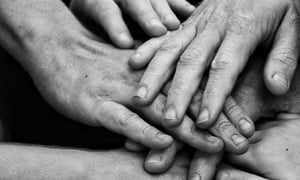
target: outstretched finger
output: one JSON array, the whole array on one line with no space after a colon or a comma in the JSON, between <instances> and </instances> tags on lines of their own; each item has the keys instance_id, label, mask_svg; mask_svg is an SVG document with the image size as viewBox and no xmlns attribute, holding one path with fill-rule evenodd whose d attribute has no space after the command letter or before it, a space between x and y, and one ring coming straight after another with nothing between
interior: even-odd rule
<instances>
[{"instance_id":1,"label":"outstretched finger","mask_svg":"<svg viewBox=\"0 0 300 180\"><path fill-rule=\"evenodd\" d=\"M300 48L300 28L299 23L300 15L296 15L294 11L293 12L293 7L290 7L287 13L283 19L275 37L272 49L267 60L267 62L264 73L264 79L267 87L270 91L276 95L281 95L285 93L289 90L291 82L297 66L299 56Z\"/></svg>"},{"instance_id":2,"label":"outstretched finger","mask_svg":"<svg viewBox=\"0 0 300 180\"><path fill-rule=\"evenodd\" d=\"M118 46L122 48L129 48L133 46L134 42L126 25L122 17L121 11L120 10L118 6L114 1L108 0L101 0L101 2L95 1L91 1L91 3L87 3L88 7L82 8L86 11L86 14L90 14L93 20L104 28L104 29L108 34L111 40ZM94 9L94 11L92 10L90 9Z\"/></svg>"},{"instance_id":3,"label":"outstretched finger","mask_svg":"<svg viewBox=\"0 0 300 180\"><path fill-rule=\"evenodd\" d=\"M213 61L212 62L209 74L209 78L204 92L199 115L197 119L197 123L199 128L206 128L212 125L215 121L219 115L223 108L226 99L230 94L240 73L244 68L247 62L249 57L258 43L257 37L248 36L243 39L241 39L240 35L232 34L226 36Z\"/></svg>"},{"instance_id":4,"label":"outstretched finger","mask_svg":"<svg viewBox=\"0 0 300 180\"><path fill-rule=\"evenodd\" d=\"M253 122L251 119L239 104L231 97L231 96L227 98L225 102L224 111L225 114L228 118L235 126L243 136L247 137L251 137L253 134L255 130L255 127Z\"/></svg>"},{"instance_id":5,"label":"outstretched finger","mask_svg":"<svg viewBox=\"0 0 300 180\"><path fill-rule=\"evenodd\" d=\"M121 134L129 138L150 148L159 149L163 149L169 147L173 141L172 137L160 131L156 128L152 126L147 123L141 118L136 114L132 112L125 107L120 104L110 101L104 101L97 106L94 112L95 113L94 120L98 123L109 129L114 132Z\"/></svg>"},{"instance_id":6,"label":"outstretched finger","mask_svg":"<svg viewBox=\"0 0 300 180\"><path fill-rule=\"evenodd\" d=\"M221 113L214 125L210 128L210 130L213 134L214 135L220 138L224 141L225 147L226 150L231 153L236 154L241 154L245 153L248 149L249 147L249 143L247 139L243 136L240 133L235 127L227 118L223 113Z\"/></svg>"},{"instance_id":7,"label":"outstretched finger","mask_svg":"<svg viewBox=\"0 0 300 180\"><path fill-rule=\"evenodd\" d=\"M188 106L193 96L197 90L202 79L202 77L210 61L220 42L221 38L218 32L210 29L199 33L187 48L181 56L179 60L176 68L176 72L170 89L168 94L166 112L164 118L164 122L166 126L175 126L181 122L182 118L186 112Z\"/></svg>"},{"instance_id":8,"label":"outstretched finger","mask_svg":"<svg viewBox=\"0 0 300 180\"><path fill-rule=\"evenodd\" d=\"M209 153L216 153L222 150L224 145L221 139L213 136L205 130L201 130L196 127L192 119L185 115L181 124L175 127L164 128L165 130L179 140L201 151ZM148 117L149 122L151 122L159 126L162 126L162 120L163 110L165 106L166 97L160 94L153 102L150 106L140 106L136 108L144 117Z\"/></svg>"},{"instance_id":9,"label":"outstretched finger","mask_svg":"<svg viewBox=\"0 0 300 180\"><path fill-rule=\"evenodd\" d=\"M118 1L123 8L128 12L133 19L135 19L144 31L151 36L159 36L164 35L167 31L166 27L163 25L159 17L153 8L151 2L148 0L118 0Z\"/></svg>"},{"instance_id":10,"label":"outstretched finger","mask_svg":"<svg viewBox=\"0 0 300 180\"><path fill-rule=\"evenodd\" d=\"M192 26L186 26L179 30L168 38L157 51L151 62L149 64L139 84L139 87L136 94L134 98L136 103L140 105L145 105L149 104L160 91L162 87L170 77L173 73L177 59L195 35L195 28Z\"/></svg>"}]
</instances>

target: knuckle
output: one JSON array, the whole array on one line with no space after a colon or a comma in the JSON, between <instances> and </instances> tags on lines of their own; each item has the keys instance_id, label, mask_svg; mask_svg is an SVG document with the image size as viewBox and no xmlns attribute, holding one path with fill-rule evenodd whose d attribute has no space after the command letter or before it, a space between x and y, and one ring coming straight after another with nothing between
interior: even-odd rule
<instances>
[{"instance_id":1,"label":"knuckle","mask_svg":"<svg viewBox=\"0 0 300 180\"><path fill-rule=\"evenodd\" d=\"M233 64L231 56L230 56L227 54L220 54L216 56L213 61L211 65L212 72L213 71L217 71L230 68L231 66L232 68L232 64Z\"/></svg>"},{"instance_id":2,"label":"knuckle","mask_svg":"<svg viewBox=\"0 0 300 180\"><path fill-rule=\"evenodd\" d=\"M288 49L284 49L280 51L278 51L278 53L273 56L273 60L278 63L292 69L296 68L297 64L297 60L295 56L292 55L295 54L294 50L292 49L286 48Z\"/></svg>"},{"instance_id":3,"label":"knuckle","mask_svg":"<svg viewBox=\"0 0 300 180\"><path fill-rule=\"evenodd\" d=\"M109 4L104 4L101 6L99 6L99 11L97 11L102 13L100 14L107 14L105 15L115 13L119 12L119 10L117 6L116 6L112 3L107 3Z\"/></svg>"},{"instance_id":4,"label":"knuckle","mask_svg":"<svg viewBox=\"0 0 300 180\"><path fill-rule=\"evenodd\" d=\"M257 28L255 25L255 17L253 14L249 14L249 12L246 16L245 13L240 12L236 12L228 21L228 32L239 36L247 36L253 34L254 32Z\"/></svg>"},{"instance_id":5,"label":"knuckle","mask_svg":"<svg viewBox=\"0 0 300 180\"><path fill-rule=\"evenodd\" d=\"M143 128L142 133L147 136L148 135L153 135L154 129L152 126L148 125Z\"/></svg>"},{"instance_id":6,"label":"knuckle","mask_svg":"<svg viewBox=\"0 0 300 180\"><path fill-rule=\"evenodd\" d=\"M135 113L129 112L120 112L122 113L117 113L116 116L115 120L117 121L117 126L120 131L124 130L128 130L131 127L137 122L138 122L139 118Z\"/></svg>"},{"instance_id":7,"label":"knuckle","mask_svg":"<svg viewBox=\"0 0 300 180\"><path fill-rule=\"evenodd\" d=\"M230 129L232 129L233 126L232 125L228 120L223 120L225 119L221 120L220 120L216 122L215 126L216 130L222 134L224 132Z\"/></svg>"},{"instance_id":8,"label":"knuckle","mask_svg":"<svg viewBox=\"0 0 300 180\"><path fill-rule=\"evenodd\" d=\"M177 41L168 41L164 43L163 43L161 47L159 48L158 52L161 53L173 53L179 51L181 51L182 47L181 43Z\"/></svg>"},{"instance_id":9,"label":"knuckle","mask_svg":"<svg viewBox=\"0 0 300 180\"><path fill-rule=\"evenodd\" d=\"M173 83L171 88L170 89L168 93L168 96L178 95L182 95L186 93L187 91L187 87L184 82L182 78L181 79L177 79L177 81Z\"/></svg>"},{"instance_id":10,"label":"knuckle","mask_svg":"<svg viewBox=\"0 0 300 180\"><path fill-rule=\"evenodd\" d=\"M185 66L198 68L199 65L201 65L201 63L202 62L198 61L200 56L201 56L201 54L200 50L196 48L194 48L187 50L183 55L182 54L178 63L178 66L183 66L183 67Z\"/></svg>"},{"instance_id":11,"label":"knuckle","mask_svg":"<svg viewBox=\"0 0 300 180\"><path fill-rule=\"evenodd\" d=\"M230 117L239 117L243 114L242 113L240 106L232 101L228 101L228 99L225 103L225 107L224 107L226 114L230 115Z\"/></svg>"}]
</instances>

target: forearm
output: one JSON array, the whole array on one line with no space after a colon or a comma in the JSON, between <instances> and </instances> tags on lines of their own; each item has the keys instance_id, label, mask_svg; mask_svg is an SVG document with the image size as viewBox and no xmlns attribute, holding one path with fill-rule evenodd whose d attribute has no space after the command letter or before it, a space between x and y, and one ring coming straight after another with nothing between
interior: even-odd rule
<instances>
[{"instance_id":1,"label":"forearm","mask_svg":"<svg viewBox=\"0 0 300 180\"><path fill-rule=\"evenodd\" d=\"M0 145L0 179L29 179L33 180L38 179L52 180L67 179L85 179L86 173L85 165L80 160L85 156L85 152L73 150L54 149L38 147L19 145Z\"/></svg>"}]
</instances>

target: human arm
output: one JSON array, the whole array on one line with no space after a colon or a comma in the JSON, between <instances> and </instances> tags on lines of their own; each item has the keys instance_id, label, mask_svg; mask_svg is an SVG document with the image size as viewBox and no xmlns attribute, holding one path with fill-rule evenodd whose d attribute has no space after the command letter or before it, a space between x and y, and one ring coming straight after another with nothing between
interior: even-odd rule
<instances>
[{"instance_id":1,"label":"human arm","mask_svg":"<svg viewBox=\"0 0 300 180\"><path fill-rule=\"evenodd\" d=\"M100 41L97 37L84 28L64 5L59 1L25 1L17 0L13 1L1 1L2 13L1 17L7 25L2 27L2 31L10 36L3 36L1 43L25 68L32 78L39 91L49 104L67 117L92 126L102 126L114 132L122 134L147 146L156 149L164 149L172 144L172 138L150 124L160 125L165 96L160 95L154 103L146 107L140 107L135 105L130 98L143 71L131 71L127 64L129 58L133 52L129 50L120 50ZM220 151L223 146L222 141L209 135L206 131L193 131L187 133L184 129L194 129L195 125L191 119L186 116L183 125L176 128L168 129L170 133L194 147L208 151ZM213 143L206 141L206 136L216 139Z\"/></svg>"}]
</instances>

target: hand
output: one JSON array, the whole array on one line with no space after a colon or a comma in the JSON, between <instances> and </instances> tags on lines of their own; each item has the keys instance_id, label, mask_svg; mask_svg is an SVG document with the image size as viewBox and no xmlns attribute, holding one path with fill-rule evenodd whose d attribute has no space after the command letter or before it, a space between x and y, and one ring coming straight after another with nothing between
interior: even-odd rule
<instances>
[{"instance_id":1,"label":"hand","mask_svg":"<svg viewBox=\"0 0 300 180\"><path fill-rule=\"evenodd\" d=\"M180 22L174 12L176 12L186 17L190 15L194 10L194 6L189 3L185 0L72 0L70 6L72 10L77 16L91 18L95 22L103 27L108 34L111 40L118 46L124 48L129 48L133 46L133 40L127 27L122 17L120 8L124 9L133 19L137 21L139 25L143 28L143 30L151 36L160 36L164 34L169 30L173 30L179 28Z\"/></svg>"},{"instance_id":2,"label":"hand","mask_svg":"<svg viewBox=\"0 0 300 180\"><path fill-rule=\"evenodd\" d=\"M0 6L14 8L14 12L7 8L2 11L6 16L0 16L8 26L0 27L0 39L6 39L0 42L25 68L29 73L38 89L47 102L63 114L72 119L94 126L103 126L110 130L123 135L153 149L164 149L170 146L173 142L172 138L150 124L159 126L166 97L161 94L151 105L144 107L136 106L132 101L131 96L143 72L130 70L127 64L129 58L132 54L133 50L120 50L102 42L93 34L83 27L63 4L60 0L43 1L33 0L36 5L32 6L32 2L18 0L13 2L9 1L1 1ZM179 139L196 148L209 152L220 152L223 148L223 142L206 131L197 131L193 121L186 115L181 126L166 130ZM52 13L55 9L59 13Z\"/></svg>"},{"instance_id":3,"label":"hand","mask_svg":"<svg viewBox=\"0 0 300 180\"><path fill-rule=\"evenodd\" d=\"M300 132L300 116L296 114L282 114L274 121L266 122L259 127L259 129L251 139L251 146L248 152L243 155L239 156L232 156L228 157L228 160L239 167L243 167L247 169L251 169L253 173L256 173L264 177L269 179L284 180L284 179L293 180L299 179L300 173L300 168L299 164L300 160L299 150L300 146L299 140ZM245 180L251 179L249 174L241 172L228 169L229 170L224 170L220 171L217 180L227 180L224 175L227 175L228 179L235 179L239 177L244 177Z\"/></svg>"},{"instance_id":4,"label":"hand","mask_svg":"<svg viewBox=\"0 0 300 180\"><path fill-rule=\"evenodd\" d=\"M204 93L201 105L201 111L198 116L197 121L200 128L206 128L212 125L219 115L223 107L225 100L232 90L240 72L244 69L249 57L257 47L259 45L264 43L272 47L264 71L264 78L268 89L276 95L283 94L288 91L296 66L299 53L299 13L300 5L299 1L291 0L282 0L278 1L272 0L262 1L258 0L250 1L244 0L240 1L230 0L206 0L197 8L189 19L184 23L182 28L170 34L162 44L157 41L151 44L147 43L151 50L146 53L144 46L137 50L137 54L132 59L131 64L137 64L137 66L147 64L148 60L152 59L141 81L135 98L138 104L145 105L152 101L161 88L164 83L169 80L174 71L177 63L176 71L172 85L168 94L167 103L164 117L166 126L173 126L180 123L193 96L197 90L204 74L205 70L210 66L209 77ZM135 63L140 61L144 63Z\"/></svg>"}]
</instances>

